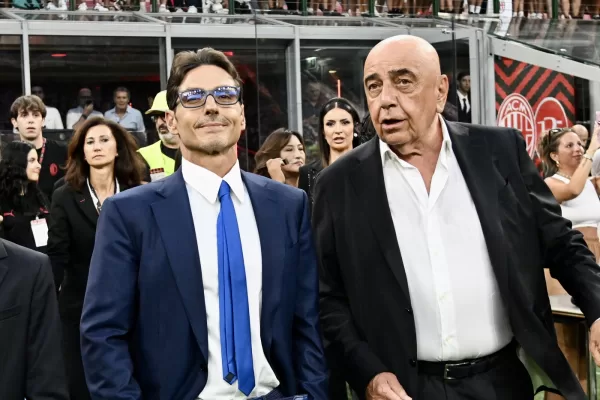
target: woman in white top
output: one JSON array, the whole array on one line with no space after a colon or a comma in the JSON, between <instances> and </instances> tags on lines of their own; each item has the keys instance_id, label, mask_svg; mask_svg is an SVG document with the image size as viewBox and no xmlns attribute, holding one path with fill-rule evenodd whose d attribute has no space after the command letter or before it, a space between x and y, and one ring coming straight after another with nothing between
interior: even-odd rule
<instances>
[{"instance_id":1,"label":"woman in white top","mask_svg":"<svg viewBox=\"0 0 600 400\"><path fill-rule=\"evenodd\" d=\"M598 136L600 128L596 126L589 147L586 152L578 135L570 128L550 130L542 139L541 146L541 152L547 172L546 182L556 199L561 205L562 215L572 222L573 228L581 231L588 246L596 256L597 262L600 257L600 243L598 239L598 227L600 223L600 202L594 186L589 177L592 165L592 158L600 144Z\"/></svg>"},{"instance_id":2,"label":"woman in white top","mask_svg":"<svg viewBox=\"0 0 600 400\"><path fill-rule=\"evenodd\" d=\"M581 232L588 247L594 253L597 263L600 257L600 242L598 238L598 229L600 222L600 202L593 183L589 177L592 165L592 158L600 144L598 136L600 127L596 125L589 147L586 151L580 138L571 128L551 129L541 140L541 153L547 177L545 181L555 197L560 204L563 216L571 221L573 228ZM566 356L584 388L587 388L587 370L585 346L577 327L560 324L555 324L559 345ZM566 294L559 282L551 277L545 269L546 279L549 295ZM562 397L548 392L546 400L562 399Z\"/></svg>"}]
</instances>

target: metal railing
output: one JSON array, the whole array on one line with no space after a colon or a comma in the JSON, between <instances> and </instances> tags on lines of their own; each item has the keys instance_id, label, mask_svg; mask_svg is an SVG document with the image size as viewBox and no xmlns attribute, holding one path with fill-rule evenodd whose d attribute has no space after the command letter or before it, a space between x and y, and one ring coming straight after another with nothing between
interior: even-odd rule
<instances>
[{"instance_id":1,"label":"metal railing","mask_svg":"<svg viewBox=\"0 0 600 400\"><path fill-rule=\"evenodd\" d=\"M519 17L533 13L534 17L555 19L562 18L571 18L571 13L576 19L585 14L588 16L583 19L591 19L592 15L596 19L600 19L600 7L595 4L588 4L583 2L576 6L576 1L568 0L551 0L548 4L552 8L543 12L528 10L524 12L522 4L519 10L512 10ZM330 15L337 16L349 13L353 15L361 15L365 17L372 17L385 16L392 17L397 14L385 11L391 0L357 0L357 10L347 10L341 13L337 10L327 10L324 15ZM433 0L427 7L427 12L420 12L414 7L404 7L404 11L400 16L407 17L416 16L421 17L429 17L456 18L459 14L442 13L441 0ZM278 14L286 13L304 16L321 15L317 10L313 11L311 6L316 0L294 0L300 9L284 11L277 10ZM524 0L496 0L489 0L488 5L491 9L481 16L499 16L501 9L500 1L508 1L512 4L524 3ZM237 0L224 0L223 5L227 14L234 15L239 8ZM14 5L21 8L16 2L22 3L23 0L0 0L0 7L10 7ZM149 0L150 9L146 10L154 13L159 12L160 0ZM77 11L78 3L83 0L67 0L68 11ZM130 2L126 9L135 11L139 10L140 0L129 0ZM274 11L260 8L253 11L259 14L267 14ZM44 7L48 2L57 0L33 0L38 3L40 7ZM340 3L330 0L325 0L334 5ZM252 0L256 5L258 1L265 2L269 0ZM26 0L25 4L31 4L31 0ZM39 6L32 6L33 10ZM102 5L103 0L98 0ZM149 4L144 1L144 5Z\"/></svg>"}]
</instances>

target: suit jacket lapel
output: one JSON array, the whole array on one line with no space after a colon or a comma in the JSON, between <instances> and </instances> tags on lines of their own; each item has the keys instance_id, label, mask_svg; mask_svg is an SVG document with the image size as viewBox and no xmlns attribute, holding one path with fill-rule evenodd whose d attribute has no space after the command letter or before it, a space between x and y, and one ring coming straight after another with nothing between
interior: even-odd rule
<instances>
[{"instance_id":1,"label":"suit jacket lapel","mask_svg":"<svg viewBox=\"0 0 600 400\"><path fill-rule=\"evenodd\" d=\"M270 359L270 349L272 338L273 323L281 295L283 273L285 253L285 241L281 239L285 237L284 225L285 216L282 212L282 204L278 204L269 186L270 182L264 181L249 173L242 172L242 177L251 200L261 243L262 269L262 289L261 330L261 339L266 358Z\"/></svg>"},{"instance_id":2,"label":"suit jacket lapel","mask_svg":"<svg viewBox=\"0 0 600 400\"><path fill-rule=\"evenodd\" d=\"M508 272L506 266L507 260L503 245L504 239L502 235L502 229L499 223L498 190L507 183L495 166L497 162L496 157L488 142L483 134L471 135L466 125L446 121L452 143L452 147L474 203L480 222L493 269L502 294L508 293Z\"/></svg>"},{"instance_id":3,"label":"suit jacket lapel","mask_svg":"<svg viewBox=\"0 0 600 400\"><path fill-rule=\"evenodd\" d=\"M176 282L184 304L189 321L199 346L206 361L208 361L208 339L206 313L201 268L198 247L190 205L186 187L181 171L180 169L171 176L161 181L161 185L157 191L165 199L152 203L152 208Z\"/></svg>"},{"instance_id":4,"label":"suit jacket lapel","mask_svg":"<svg viewBox=\"0 0 600 400\"><path fill-rule=\"evenodd\" d=\"M376 137L363 145L367 147L363 157L350 175L351 182L372 227L372 230L388 264L401 287L407 299L410 299L406 275L397 239L386 192L379 146L379 139Z\"/></svg>"},{"instance_id":5,"label":"suit jacket lapel","mask_svg":"<svg viewBox=\"0 0 600 400\"><path fill-rule=\"evenodd\" d=\"M97 225L98 217L98 213L86 184L83 189L74 191L75 195L75 200L79 208L86 218L91 222L94 227Z\"/></svg>"},{"instance_id":6,"label":"suit jacket lapel","mask_svg":"<svg viewBox=\"0 0 600 400\"><path fill-rule=\"evenodd\" d=\"M0 284L1 286L2 282L8 271L8 265L6 265L8 261L7 258L8 258L8 254L5 247L1 239L0 242Z\"/></svg>"}]
</instances>

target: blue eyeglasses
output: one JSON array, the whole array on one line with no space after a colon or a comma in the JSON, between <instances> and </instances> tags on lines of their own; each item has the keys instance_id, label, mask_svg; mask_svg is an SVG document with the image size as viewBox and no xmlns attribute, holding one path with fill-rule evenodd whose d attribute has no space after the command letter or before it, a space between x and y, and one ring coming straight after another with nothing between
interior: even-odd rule
<instances>
[{"instance_id":1,"label":"blue eyeglasses","mask_svg":"<svg viewBox=\"0 0 600 400\"><path fill-rule=\"evenodd\" d=\"M203 106L206 102L208 96L212 96L217 104L222 105L233 105L241 101L241 87L231 86L222 86L211 90L203 89L189 89L179 93L178 94L181 105L185 108L198 108Z\"/></svg>"}]
</instances>

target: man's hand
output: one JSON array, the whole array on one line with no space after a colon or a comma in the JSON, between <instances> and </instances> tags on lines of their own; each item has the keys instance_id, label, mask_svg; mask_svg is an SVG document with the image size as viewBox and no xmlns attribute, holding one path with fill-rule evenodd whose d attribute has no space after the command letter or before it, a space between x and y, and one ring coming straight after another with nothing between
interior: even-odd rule
<instances>
[{"instance_id":1,"label":"man's hand","mask_svg":"<svg viewBox=\"0 0 600 400\"><path fill-rule=\"evenodd\" d=\"M592 325L590 330L589 341L589 350L592 355L597 366L600 366L600 319L595 321Z\"/></svg>"},{"instance_id":2,"label":"man's hand","mask_svg":"<svg viewBox=\"0 0 600 400\"><path fill-rule=\"evenodd\" d=\"M395 375L391 373L380 373L373 378L369 384L366 391L366 400L412 400L405 391L398 381Z\"/></svg>"}]
</instances>

